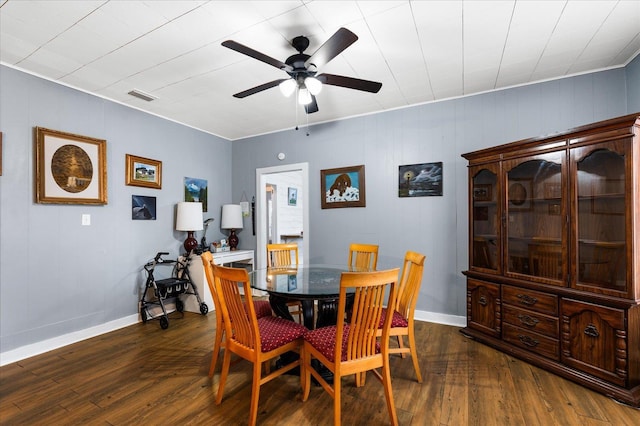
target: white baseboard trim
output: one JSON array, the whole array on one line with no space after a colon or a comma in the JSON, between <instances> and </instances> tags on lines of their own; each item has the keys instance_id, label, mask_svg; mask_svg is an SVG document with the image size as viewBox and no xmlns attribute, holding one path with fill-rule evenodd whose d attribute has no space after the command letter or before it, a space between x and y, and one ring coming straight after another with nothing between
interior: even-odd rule
<instances>
[{"instance_id":1,"label":"white baseboard trim","mask_svg":"<svg viewBox=\"0 0 640 426\"><path fill-rule=\"evenodd\" d=\"M416 310L414 314L414 319L418 321L422 321L429 322L446 325L461 327L466 327L467 323L467 319L466 316L457 316L431 312L426 311L422 311Z\"/></svg>"},{"instance_id":2,"label":"white baseboard trim","mask_svg":"<svg viewBox=\"0 0 640 426\"><path fill-rule=\"evenodd\" d=\"M122 328L135 324L139 322L139 314L121 318L110 322L43 341L25 346L5 352L0 353L0 367L15 362L37 355L71 344ZM416 310L415 315L415 320L429 322L460 327L466 327L466 317L443 314Z\"/></svg>"},{"instance_id":3,"label":"white baseboard trim","mask_svg":"<svg viewBox=\"0 0 640 426\"><path fill-rule=\"evenodd\" d=\"M140 316L135 314L89 328L70 333L50 339L20 347L16 349L0 353L0 366L6 365L71 344L122 328L138 323Z\"/></svg>"}]
</instances>

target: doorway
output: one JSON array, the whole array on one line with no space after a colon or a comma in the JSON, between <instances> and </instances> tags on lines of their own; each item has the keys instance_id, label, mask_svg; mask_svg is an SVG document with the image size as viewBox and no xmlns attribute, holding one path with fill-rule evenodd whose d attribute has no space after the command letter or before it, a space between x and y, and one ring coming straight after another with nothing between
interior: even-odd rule
<instances>
[{"instance_id":1,"label":"doorway","mask_svg":"<svg viewBox=\"0 0 640 426\"><path fill-rule=\"evenodd\" d=\"M274 182L279 182L279 177L294 173L299 174L301 185L297 192L296 206L302 210L302 228L300 232L300 238L296 238L302 257L302 263L306 263L309 256L309 192L308 163L299 163L294 164L256 169L256 231L257 247L255 255L256 268L266 268L266 245L269 240L269 230L272 230L271 239L275 242L279 241L278 236L273 234L278 232L274 225L277 221L278 209L273 206L273 196ZM287 199L287 188L277 188L285 191L283 199Z\"/></svg>"}]
</instances>

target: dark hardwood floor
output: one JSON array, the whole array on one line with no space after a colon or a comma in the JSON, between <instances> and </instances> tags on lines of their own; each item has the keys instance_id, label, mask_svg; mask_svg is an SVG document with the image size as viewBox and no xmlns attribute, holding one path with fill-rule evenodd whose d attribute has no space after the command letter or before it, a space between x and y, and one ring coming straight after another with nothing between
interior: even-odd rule
<instances>
[{"instance_id":1,"label":"dark hardwood floor","mask_svg":"<svg viewBox=\"0 0 640 426\"><path fill-rule=\"evenodd\" d=\"M0 368L0 425L188 425L247 424L251 373L249 363L241 361L233 365L222 404L218 407L213 402L219 376L219 367L213 381L207 377L211 356L215 319L213 312L206 316L190 313L184 315L172 314L169 329L161 330L157 321L131 326ZM393 389L400 425L640 425L640 410L625 405L462 336L457 327L418 322L417 329L423 384L417 384L410 358L392 357ZM260 395L258 423L264 425L324 425L332 422L332 400L321 387L313 387L308 402L300 402L299 377L285 375L263 386ZM376 425L389 423L381 384L370 375L363 388L354 388L352 378L343 379L342 421L344 425Z\"/></svg>"}]
</instances>

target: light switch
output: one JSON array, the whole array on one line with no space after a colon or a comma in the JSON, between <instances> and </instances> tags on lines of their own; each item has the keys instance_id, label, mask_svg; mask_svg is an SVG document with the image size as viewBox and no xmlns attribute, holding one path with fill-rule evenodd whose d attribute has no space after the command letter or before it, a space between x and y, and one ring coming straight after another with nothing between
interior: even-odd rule
<instances>
[{"instance_id":1,"label":"light switch","mask_svg":"<svg viewBox=\"0 0 640 426\"><path fill-rule=\"evenodd\" d=\"M91 224L91 218L90 214L82 214L82 226L90 226Z\"/></svg>"}]
</instances>

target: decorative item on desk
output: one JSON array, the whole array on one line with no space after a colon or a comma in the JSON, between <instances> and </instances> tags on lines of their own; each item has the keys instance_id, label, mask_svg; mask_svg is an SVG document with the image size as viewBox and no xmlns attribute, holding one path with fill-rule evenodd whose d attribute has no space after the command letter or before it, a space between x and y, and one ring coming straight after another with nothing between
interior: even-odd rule
<instances>
[{"instance_id":1,"label":"decorative item on desk","mask_svg":"<svg viewBox=\"0 0 640 426\"><path fill-rule=\"evenodd\" d=\"M209 249L206 240L206 233L210 222L214 221L214 218L208 218L203 222L204 230L203 235L201 239L201 248L203 251L207 251Z\"/></svg>"},{"instance_id":2,"label":"decorative item on desk","mask_svg":"<svg viewBox=\"0 0 640 426\"><path fill-rule=\"evenodd\" d=\"M241 207L239 204L227 204L222 207L221 229L230 229L229 241L229 245L232 251L236 250L239 240L235 232L235 231L243 228L243 223Z\"/></svg>"},{"instance_id":3,"label":"decorative item on desk","mask_svg":"<svg viewBox=\"0 0 640 426\"><path fill-rule=\"evenodd\" d=\"M184 243L184 247L188 255L189 254L198 247L198 243L194 236L194 232L203 229L203 219L202 202L180 202L177 204L176 225L176 230L188 232L188 236Z\"/></svg>"}]
</instances>

